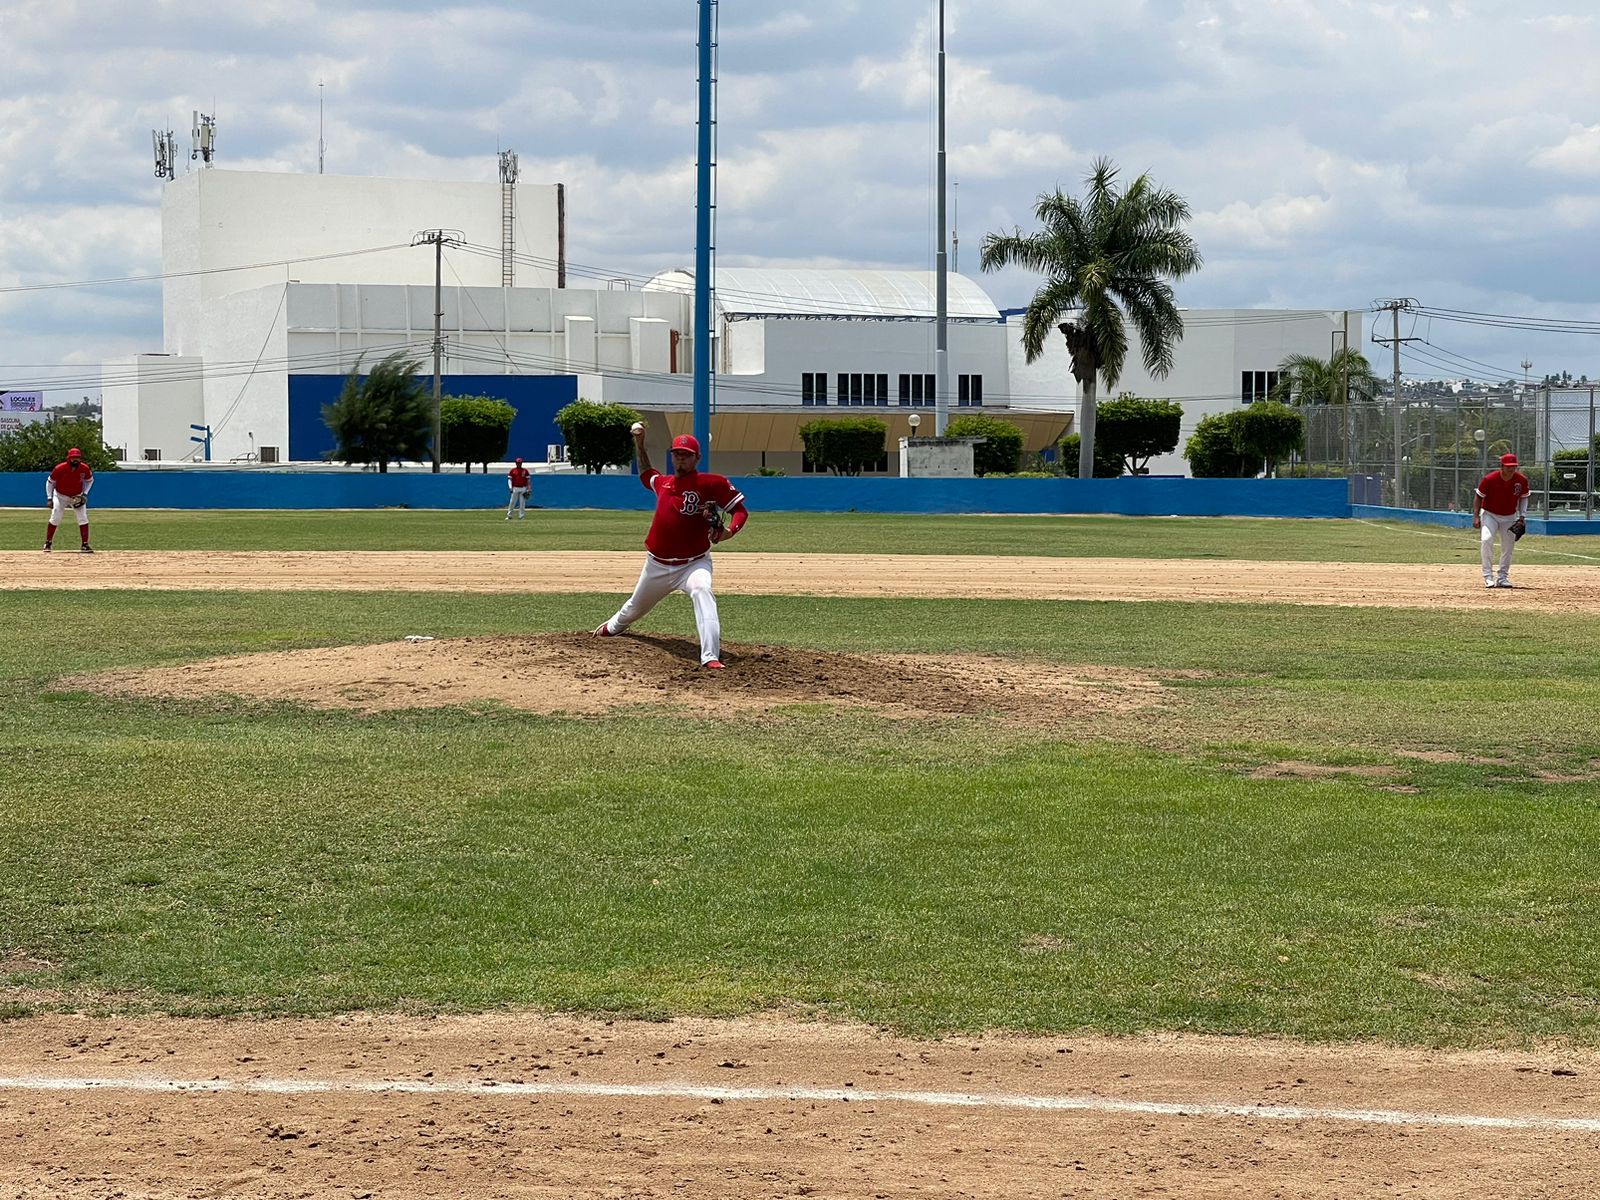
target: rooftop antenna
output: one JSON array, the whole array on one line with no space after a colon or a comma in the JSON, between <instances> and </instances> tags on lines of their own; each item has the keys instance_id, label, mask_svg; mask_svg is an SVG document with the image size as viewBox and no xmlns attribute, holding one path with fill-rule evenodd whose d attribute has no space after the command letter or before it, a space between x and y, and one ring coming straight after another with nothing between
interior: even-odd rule
<instances>
[{"instance_id":1,"label":"rooftop antenna","mask_svg":"<svg viewBox=\"0 0 1600 1200\"><path fill-rule=\"evenodd\" d=\"M319 80L319 128L318 151L318 175L323 174L325 149L323 116L324 112L323 96L324 82Z\"/></svg>"},{"instance_id":2,"label":"rooftop antenna","mask_svg":"<svg viewBox=\"0 0 1600 1200\"><path fill-rule=\"evenodd\" d=\"M155 167L154 172L156 177L170 180L175 178L176 147L174 133L169 129L164 132L160 130L152 130L152 137Z\"/></svg>"},{"instance_id":3,"label":"rooftop antenna","mask_svg":"<svg viewBox=\"0 0 1600 1200\"><path fill-rule=\"evenodd\" d=\"M215 115L205 115L194 109L192 134L193 144L191 159L200 158L205 166L210 167L215 152L216 122Z\"/></svg>"},{"instance_id":4,"label":"rooftop antenna","mask_svg":"<svg viewBox=\"0 0 1600 1200\"><path fill-rule=\"evenodd\" d=\"M499 152L499 176L502 187L502 288L514 287L514 269L515 185L519 175L518 155L512 149Z\"/></svg>"}]
</instances>

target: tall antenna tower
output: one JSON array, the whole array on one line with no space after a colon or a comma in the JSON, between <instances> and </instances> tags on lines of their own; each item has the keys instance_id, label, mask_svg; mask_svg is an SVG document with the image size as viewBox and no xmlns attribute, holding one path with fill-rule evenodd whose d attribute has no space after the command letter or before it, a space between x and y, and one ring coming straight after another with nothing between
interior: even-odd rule
<instances>
[{"instance_id":1,"label":"tall antenna tower","mask_svg":"<svg viewBox=\"0 0 1600 1200\"><path fill-rule=\"evenodd\" d=\"M502 187L502 287L507 288L514 286L515 263L514 258L515 198L515 187L519 174L518 156L513 150L506 150L499 153L499 176Z\"/></svg>"},{"instance_id":2,"label":"tall antenna tower","mask_svg":"<svg viewBox=\"0 0 1600 1200\"><path fill-rule=\"evenodd\" d=\"M959 181L952 181L952 249L951 272L959 275Z\"/></svg>"},{"instance_id":3,"label":"tall antenna tower","mask_svg":"<svg viewBox=\"0 0 1600 1200\"><path fill-rule=\"evenodd\" d=\"M156 177L170 180L175 178L176 147L174 133L169 129L165 131L152 130L152 137L155 167L154 172Z\"/></svg>"},{"instance_id":4,"label":"tall antenna tower","mask_svg":"<svg viewBox=\"0 0 1600 1200\"><path fill-rule=\"evenodd\" d=\"M198 158L202 160L204 166L211 166L215 151L216 127L216 115L205 115L194 109L193 115L192 144L191 160Z\"/></svg>"},{"instance_id":5,"label":"tall antenna tower","mask_svg":"<svg viewBox=\"0 0 1600 1200\"><path fill-rule=\"evenodd\" d=\"M319 80L319 128L318 151L318 175L324 174L324 158L326 146L324 139L324 109L323 96L324 82Z\"/></svg>"}]
</instances>

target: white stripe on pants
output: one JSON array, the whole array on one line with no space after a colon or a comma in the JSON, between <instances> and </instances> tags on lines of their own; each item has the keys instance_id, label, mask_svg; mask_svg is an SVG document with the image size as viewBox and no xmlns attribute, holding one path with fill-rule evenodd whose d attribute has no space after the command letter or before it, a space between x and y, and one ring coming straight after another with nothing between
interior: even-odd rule
<instances>
[{"instance_id":1,"label":"white stripe on pants","mask_svg":"<svg viewBox=\"0 0 1600 1200\"><path fill-rule=\"evenodd\" d=\"M633 594L607 623L613 633L620 634L673 591L681 591L688 595L693 606L701 650L700 663L720 658L720 623L712 585L712 558L708 553L682 564L666 564L648 555Z\"/></svg>"},{"instance_id":2,"label":"white stripe on pants","mask_svg":"<svg viewBox=\"0 0 1600 1200\"><path fill-rule=\"evenodd\" d=\"M1508 530L1517 518L1517 514L1501 515L1484 510L1480 514L1481 524L1480 539L1482 569L1485 580L1495 577L1493 550L1493 540L1497 534L1501 543L1497 579L1504 580L1508 578L1516 539Z\"/></svg>"}]
</instances>

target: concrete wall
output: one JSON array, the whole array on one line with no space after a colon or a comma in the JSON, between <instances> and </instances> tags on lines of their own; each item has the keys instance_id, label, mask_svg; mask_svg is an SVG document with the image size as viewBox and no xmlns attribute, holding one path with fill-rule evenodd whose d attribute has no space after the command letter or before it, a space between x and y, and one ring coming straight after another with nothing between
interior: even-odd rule
<instances>
[{"instance_id":1,"label":"concrete wall","mask_svg":"<svg viewBox=\"0 0 1600 1200\"><path fill-rule=\"evenodd\" d=\"M289 282L432 284L435 270L434 247L409 245L416 233L433 228L458 229L469 243L499 251L502 237L502 194L499 182L445 182L201 169L167 183L162 193L163 272L204 271L203 275L167 280L164 292L165 349L172 353L199 354L209 302L219 296ZM519 183L517 187L516 249L520 253L549 261L548 267L517 266L518 286L554 287L558 254L556 186ZM498 254L453 256L451 278L465 285L500 288L502 268Z\"/></svg>"},{"instance_id":2,"label":"concrete wall","mask_svg":"<svg viewBox=\"0 0 1600 1200\"><path fill-rule=\"evenodd\" d=\"M808 479L736 477L758 522L761 511L824 512L1057 514L1090 513L1162 516L1346 517L1350 511L1345 480L1233 480L1123 479L1093 480ZM405 507L439 509L493 509L505 504L504 474L325 472L190 470L104 472L97 476L92 502L99 508L292 509ZM535 507L648 510L654 502L634 475L536 474L531 502ZM0 505L39 508L43 474L0 474Z\"/></svg>"},{"instance_id":3,"label":"concrete wall","mask_svg":"<svg viewBox=\"0 0 1600 1200\"><path fill-rule=\"evenodd\" d=\"M201 448L190 441L190 424L205 424L204 391L200 359L163 355L142 355L102 366L102 439L109 448L122 451L128 461L142 460L146 448L160 449L163 459L178 459Z\"/></svg>"}]
</instances>

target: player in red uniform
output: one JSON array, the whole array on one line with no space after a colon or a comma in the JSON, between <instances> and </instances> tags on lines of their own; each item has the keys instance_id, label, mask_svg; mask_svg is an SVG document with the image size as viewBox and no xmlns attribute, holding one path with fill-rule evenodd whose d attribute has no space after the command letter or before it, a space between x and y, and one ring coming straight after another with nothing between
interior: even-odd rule
<instances>
[{"instance_id":1,"label":"player in red uniform","mask_svg":"<svg viewBox=\"0 0 1600 1200\"><path fill-rule=\"evenodd\" d=\"M1481 562L1485 588L1510 588L1509 572L1516 539L1509 527L1520 518L1525 518L1530 496L1529 479L1519 471L1516 455L1507 453L1501 457L1500 468L1485 475L1476 489L1473 505L1473 527L1481 530ZM1493 539L1498 534L1501 545L1497 574L1494 568Z\"/></svg>"},{"instance_id":2,"label":"player in red uniform","mask_svg":"<svg viewBox=\"0 0 1600 1200\"><path fill-rule=\"evenodd\" d=\"M523 458L517 457L508 475L509 499L506 520L511 520L515 511L517 519L524 519L526 502L531 490L531 475L523 465Z\"/></svg>"},{"instance_id":3,"label":"player in red uniform","mask_svg":"<svg viewBox=\"0 0 1600 1200\"><path fill-rule=\"evenodd\" d=\"M93 472L83 460L81 450L73 448L68 451L67 458L50 472L45 486L46 502L52 507L43 550L50 553L55 532L64 521L65 513L69 508L75 513L81 540L81 553L88 554L93 553L89 540L89 524L87 497L93 481Z\"/></svg>"},{"instance_id":4,"label":"player in red uniform","mask_svg":"<svg viewBox=\"0 0 1600 1200\"><path fill-rule=\"evenodd\" d=\"M682 434L671 443L672 474L665 475L652 468L646 448L643 427L634 432L642 484L656 493L656 511L645 540L647 559L633 594L615 615L594 630L595 637L619 636L673 590L685 592L693 605L701 647L701 668L721 670L721 629L712 584L711 544L733 537L749 518L742 494L724 476L697 471L701 448L694 437ZM707 504L716 504L729 515L726 530L716 527L708 517Z\"/></svg>"}]
</instances>

